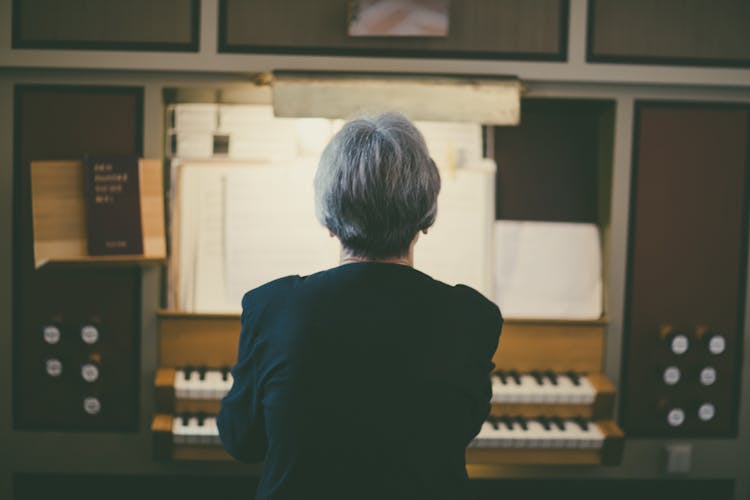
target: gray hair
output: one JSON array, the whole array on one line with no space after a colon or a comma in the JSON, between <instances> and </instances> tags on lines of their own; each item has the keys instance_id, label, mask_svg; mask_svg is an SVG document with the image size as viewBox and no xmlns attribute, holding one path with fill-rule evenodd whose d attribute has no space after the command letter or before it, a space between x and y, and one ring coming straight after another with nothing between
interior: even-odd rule
<instances>
[{"instance_id":1,"label":"gray hair","mask_svg":"<svg viewBox=\"0 0 750 500\"><path fill-rule=\"evenodd\" d=\"M434 223L437 211L437 199L440 189L439 173L428 152L423 136L409 120L399 113L392 112L376 116L358 118L345 124L326 147L322 155L314 181L317 219L338 237L345 249L354 256L379 259L401 257L407 254L412 240L419 231L426 229Z\"/></svg>"}]
</instances>

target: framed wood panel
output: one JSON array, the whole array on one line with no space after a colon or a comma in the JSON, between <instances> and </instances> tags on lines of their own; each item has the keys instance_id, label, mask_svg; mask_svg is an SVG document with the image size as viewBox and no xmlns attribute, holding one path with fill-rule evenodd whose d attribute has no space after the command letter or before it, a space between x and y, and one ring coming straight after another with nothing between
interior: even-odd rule
<instances>
[{"instance_id":1,"label":"framed wood panel","mask_svg":"<svg viewBox=\"0 0 750 500\"><path fill-rule=\"evenodd\" d=\"M624 334L621 418L627 435L655 437L729 437L737 434L737 426L747 264L750 122L750 108L746 105L646 102L636 104ZM723 348L718 351L711 350L709 342L711 333L723 336ZM716 413L709 419L700 418L700 407L706 404L712 405ZM713 381L705 384L702 374L707 367L713 370ZM670 366L679 371L677 382L665 373ZM672 410L680 410L683 420L671 418ZM679 344L672 343L679 334L685 337Z\"/></svg>"},{"instance_id":2,"label":"framed wood panel","mask_svg":"<svg viewBox=\"0 0 750 500\"><path fill-rule=\"evenodd\" d=\"M31 160L79 159L85 154L142 154L143 89L139 87L17 85L14 90L14 155L13 264L13 426L18 429L132 431L137 429L140 355L141 280L138 268L46 266L35 270L31 197ZM96 380L85 380L82 367L90 364L97 366L98 374ZM101 408L95 414L87 413L85 399L96 397ZM57 359L61 373L50 374L47 361ZM45 329L50 324L58 329L57 338L48 339ZM93 325L98 333L93 337L82 330Z\"/></svg>"},{"instance_id":3,"label":"framed wood panel","mask_svg":"<svg viewBox=\"0 0 750 500\"><path fill-rule=\"evenodd\" d=\"M674 65L750 67L750 3L744 0L630 0L626 2L618 0L589 0L588 20L587 61L594 62Z\"/></svg>"},{"instance_id":4,"label":"framed wood panel","mask_svg":"<svg viewBox=\"0 0 750 500\"><path fill-rule=\"evenodd\" d=\"M504 59L564 61L567 57L568 0L464 0L451 2L449 36L434 38L404 37L383 38L347 36L348 16L348 0L343 0L220 0L219 51L237 53L263 53L438 58Z\"/></svg>"},{"instance_id":5,"label":"framed wood panel","mask_svg":"<svg viewBox=\"0 0 750 500\"><path fill-rule=\"evenodd\" d=\"M139 51L174 51L197 52L199 47L200 0L130 0L126 1L112 0L13 0L12 48L26 49L134 50Z\"/></svg>"},{"instance_id":6,"label":"framed wood panel","mask_svg":"<svg viewBox=\"0 0 750 500\"><path fill-rule=\"evenodd\" d=\"M609 101L558 99L523 99L521 103L521 123L517 127L494 127L494 157L498 167L496 179L496 219L538 221L592 223L606 224L609 217L610 190L609 183L613 137L614 103Z\"/></svg>"}]
</instances>

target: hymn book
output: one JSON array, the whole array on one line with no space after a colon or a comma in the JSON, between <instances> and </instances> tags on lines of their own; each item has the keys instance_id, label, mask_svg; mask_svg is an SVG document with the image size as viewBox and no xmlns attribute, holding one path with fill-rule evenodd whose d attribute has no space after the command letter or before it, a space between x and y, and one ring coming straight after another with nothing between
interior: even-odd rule
<instances>
[{"instance_id":1,"label":"hymn book","mask_svg":"<svg viewBox=\"0 0 750 500\"><path fill-rule=\"evenodd\" d=\"M89 255L143 255L143 237L140 194L139 159L135 156L95 156L85 155L83 164L88 251Z\"/></svg>"}]
</instances>

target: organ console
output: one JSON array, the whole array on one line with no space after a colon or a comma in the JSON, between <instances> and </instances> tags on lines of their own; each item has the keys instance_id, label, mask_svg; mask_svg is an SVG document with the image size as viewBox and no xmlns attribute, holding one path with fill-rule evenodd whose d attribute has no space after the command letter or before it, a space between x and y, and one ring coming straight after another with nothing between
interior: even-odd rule
<instances>
[{"instance_id":1,"label":"organ console","mask_svg":"<svg viewBox=\"0 0 750 500\"><path fill-rule=\"evenodd\" d=\"M616 388L602 373L602 358L606 321L556 321L506 320L499 348L494 357L496 371L491 375L492 393L491 415L467 450L467 464L471 477L492 477L498 465L611 465L619 463L622 454L623 434L612 419ZM159 318L160 367L155 376L155 415L152 425L155 458L162 460L230 460L220 444L215 418L221 399L231 387L232 377L229 368L235 361L240 319L235 315L184 314L164 311Z\"/></svg>"}]
</instances>

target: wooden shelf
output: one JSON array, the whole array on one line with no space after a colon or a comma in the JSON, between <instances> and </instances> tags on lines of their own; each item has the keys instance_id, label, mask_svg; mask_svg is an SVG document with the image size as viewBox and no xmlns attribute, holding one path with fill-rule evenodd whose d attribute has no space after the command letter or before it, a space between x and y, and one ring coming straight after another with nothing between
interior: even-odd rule
<instances>
[{"instance_id":1,"label":"wooden shelf","mask_svg":"<svg viewBox=\"0 0 750 500\"><path fill-rule=\"evenodd\" d=\"M157 317L165 319L203 320L233 320L240 321L241 313L199 313L182 311L170 309L162 309L157 312Z\"/></svg>"},{"instance_id":2,"label":"wooden shelf","mask_svg":"<svg viewBox=\"0 0 750 500\"><path fill-rule=\"evenodd\" d=\"M504 321L504 325L520 326L554 326L565 327L588 326L606 326L608 323L608 317L604 316L600 318L589 320L567 319L560 319L554 318L550 319L532 318L506 318Z\"/></svg>"},{"instance_id":3,"label":"wooden shelf","mask_svg":"<svg viewBox=\"0 0 750 500\"><path fill-rule=\"evenodd\" d=\"M82 161L39 161L31 163L31 178L35 265L37 269L47 264L80 265L146 265L162 263L166 261L166 249L162 166L160 160L140 160L140 178L143 255L121 255L89 256L88 251L83 173Z\"/></svg>"}]
</instances>

